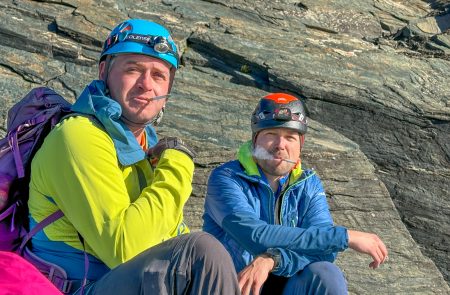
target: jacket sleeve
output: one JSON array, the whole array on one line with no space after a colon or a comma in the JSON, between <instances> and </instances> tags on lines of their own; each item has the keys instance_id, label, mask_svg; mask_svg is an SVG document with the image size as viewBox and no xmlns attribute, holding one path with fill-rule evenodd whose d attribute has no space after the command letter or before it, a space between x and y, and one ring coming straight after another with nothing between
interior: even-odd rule
<instances>
[{"instance_id":1,"label":"jacket sleeve","mask_svg":"<svg viewBox=\"0 0 450 295\"><path fill-rule=\"evenodd\" d=\"M67 219L83 237L92 252L110 268L130 259L141 252L175 235L183 219L183 208L192 190L192 181L194 165L191 159L181 151L167 150L161 155L158 165L152 175L148 175L151 170L149 165L126 167L125 174L118 164L113 142L106 133L95 127L88 127L89 123L75 124L69 121L64 128L57 130L46 139L45 147L42 151L42 163L34 168L40 170L33 173L40 176L34 179L35 186L45 191L45 194L52 197ZM144 189L139 188L139 183L143 183ZM138 185L132 186L128 184L133 182ZM147 171L141 170L147 167Z\"/></svg>"},{"instance_id":2,"label":"jacket sleeve","mask_svg":"<svg viewBox=\"0 0 450 295\"><path fill-rule=\"evenodd\" d=\"M253 201L246 195L252 192L244 192L248 187L242 184L240 179L236 178L230 170L217 168L212 173L209 179L205 204L205 210L217 224L221 225L225 232L232 236L242 247L254 255L260 254L271 248L278 249L282 255L282 262L274 272L279 275L288 276L292 275L314 261L333 261L337 252L347 248L347 233L345 227L333 226L324 195L316 194L308 205L306 216L313 216L307 227L303 228L269 224L259 218L259 212L255 212L249 202ZM328 214L315 215L325 210Z\"/></svg>"}]
</instances>

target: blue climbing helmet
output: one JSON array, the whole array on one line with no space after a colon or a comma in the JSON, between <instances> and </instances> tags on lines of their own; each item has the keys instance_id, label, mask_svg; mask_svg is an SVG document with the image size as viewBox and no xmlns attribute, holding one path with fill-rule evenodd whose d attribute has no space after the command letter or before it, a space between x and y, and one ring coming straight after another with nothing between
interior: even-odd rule
<instances>
[{"instance_id":1,"label":"blue climbing helmet","mask_svg":"<svg viewBox=\"0 0 450 295\"><path fill-rule=\"evenodd\" d=\"M177 69L179 65L179 60L177 48L175 43L170 35L169 31L164 27L156 23L140 19L131 19L121 23L114 28L104 43L100 58L100 62L104 60L108 55L112 55L128 53L132 53L148 55L165 61Z\"/></svg>"}]
</instances>

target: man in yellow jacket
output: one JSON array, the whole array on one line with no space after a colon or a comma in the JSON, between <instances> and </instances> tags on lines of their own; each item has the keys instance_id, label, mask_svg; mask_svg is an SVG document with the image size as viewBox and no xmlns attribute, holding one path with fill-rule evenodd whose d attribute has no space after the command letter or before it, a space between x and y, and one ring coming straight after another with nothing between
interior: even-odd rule
<instances>
[{"instance_id":1,"label":"man in yellow jacket","mask_svg":"<svg viewBox=\"0 0 450 295\"><path fill-rule=\"evenodd\" d=\"M55 211L61 210L64 216L37 233L32 240L32 255L44 264L44 268L55 270L49 278L66 293L85 294L240 294L231 258L220 243L206 233L184 234L190 232L183 221L183 208L192 190L191 184L194 170L193 154L183 142L176 138L165 138L158 142L153 128L161 119L179 61L176 46L169 33L163 26L146 20L132 19L119 24L110 34L104 45L99 64L99 78L88 85L72 107L73 114L56 126L47 137L32 161L29 204L31 229Z\"/></svg>"}]
</instances>

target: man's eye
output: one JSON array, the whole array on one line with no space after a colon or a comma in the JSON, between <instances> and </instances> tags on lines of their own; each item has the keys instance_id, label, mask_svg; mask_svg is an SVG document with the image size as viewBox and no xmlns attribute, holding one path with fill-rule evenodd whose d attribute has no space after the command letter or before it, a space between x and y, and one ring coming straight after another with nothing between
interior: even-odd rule
<instances>
[{"instance_id":1,"label":"man's eye","mask_svg":"<svg viewBox=\"0 0 450 295\"><path fill-rule=\"evenodd\" d=\"M129 72L138 72L138 69L136 68L127 68L126 71Z\"/></svg>"},{"instance_id":2,"label":"man's eye","mask_svg":"<svg viewBox=\"0 0 450 295\"><path fill-rule=\"evenodd\" d=\"M293 136L289 136L288 135L287 140L292 142L294 141L297 141L299 139L297 137Z\"/></svg>"},{"instance_id":3,"label":"man's eye","mask_svg":"<svg viewBox=\"0 0 450 295\"><path fill-rule=\"evenodd\" d=\"M162 79L166 80L167 79L167 75L163 73L159 72L155 72L153 75L155 78Z\"/></svg>"}]
</instances>

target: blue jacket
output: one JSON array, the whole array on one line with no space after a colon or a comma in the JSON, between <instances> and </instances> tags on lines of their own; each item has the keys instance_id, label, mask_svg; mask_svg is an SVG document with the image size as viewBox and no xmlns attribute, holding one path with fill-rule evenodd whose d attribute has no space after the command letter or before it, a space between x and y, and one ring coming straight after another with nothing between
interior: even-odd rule
<instances>
[{"instance_id":1,"label":"blue jacket","mask_svg":"<svg viewBox=\"0 0 450 295\"><path fill-rule=\"evenodd\" d=\"M280 197L280 214L279 219L275 220L275 196L269 184L265 181L251 155L251 145L249 141L240 148L237 160L226 163L213 170L209 178L206 197L203 230L215 236L225 247L231 255L237 272L239 272L252 261L254 257L265 252L269 249L279 250L282 260L273 272L274 274L288 277L293 275L309 264L316 261L334 261L338 251L344 251L348 246L348 237L346 227L334 226L327 202L325 193L318 176L311 170L302 171L300 164L290 173L288 187Z\"/></svg>"}]
</instances>

